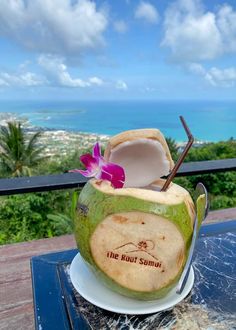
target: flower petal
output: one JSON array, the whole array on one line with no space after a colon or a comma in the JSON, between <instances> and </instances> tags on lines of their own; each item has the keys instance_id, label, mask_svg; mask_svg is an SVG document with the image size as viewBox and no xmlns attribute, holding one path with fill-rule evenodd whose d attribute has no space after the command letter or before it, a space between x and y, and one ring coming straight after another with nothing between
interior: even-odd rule
<instances>
[{"instance_id":1,"label":"flower petal","mask_svg":"<svg viewBox=\"0 0 236 330\"><path fill-rule=\"evenodd\" d=\"M98 167L99 162L90 154L83 154L85 155L81 155L80 158L81 161L85 166L88 170L93 170L93 169Z\"/></svg>"},{"instance_id":2,"label":"flower petal","mask_svg":"<svg viewBox=\"0 0 236 330\"><path fill-rule=\"evenodd\" d=\"M93 177L94 175L94 173L89 170L82 170L78 169L75 169L67 171L70 173L79 173L86 177Z\"/></svg>"},{"instance_id":3,"label":"flower petal","mask_svg":"<svg viewBox=\"0 0 236 330\"><path fill-rule=\"evenodd\" d=\"M97 176L97 178L110 181L113 187L116 188L122 188L124 184L125 180L125 174L124 169L120 166L116 164L112 163L106 163L101 167L101 171Z\"/></svg>"},{"instance_id":4,"label":"flower petal","mask_svg":"<svg viewBox=\"0 0 236 330\"><path fill-rule=\"evenodd\" d=\"M101 149L99 143L98 142L94 145L93 150L93 157L96 158L100 158L101 156Z\"/></svg>"},{"instance_id":5,"label":"flower petal","mask_svg":"<svg viewBox=\"0 0 236 330\"><path fill-rule=\"evenodd\" d=\"M114 188L122 188L125 180L125 176L124 169L120 166L116 164L112 163L108 163L101 154L101 149L99 143L95 143L92 154L85 154L80 156L80 159L87 169L85 170L76 169L68 171L70 172L78 172L87 177L94 177L98 179L109 180Z\"/></svg>"},{"instance_id":6,"label":"flower petal","mask_svg":"<svg viewBox=\"0 0 236 330\"><path fill-rule=\"evenodd\" d=\"M83 170L73 169L75 170L70 170L67 172L72 173L79 173L83 175L84 176L89 177L93 177L94 175L94 173L88 170Z\"/></svg>"},{"instance_id":7,"label":"flower petal","mask_svg":"<svg viewBox=\"0 0 236 330\"><path fill-rule=\"evenodd\" d=\"M87 177L93 177L94 175L94 173L88 170L79 170L75 171L78 172L84 176Z\"/></svg>"}]
</instances>

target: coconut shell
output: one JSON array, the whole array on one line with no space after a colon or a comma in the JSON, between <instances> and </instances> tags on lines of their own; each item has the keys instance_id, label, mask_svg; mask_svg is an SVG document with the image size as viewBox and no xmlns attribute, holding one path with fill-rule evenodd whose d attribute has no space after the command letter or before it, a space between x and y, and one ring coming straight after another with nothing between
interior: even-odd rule
<instances>
[{"instance_id":1,"label":"coconut shell","mask_svg":"<svg viewBox=\"0 0 236 330\"><path fill-rule=\"evenodd\" d=\"M95 274L109 287L113 290L127 296L147 300L154 299L164 296L173 286L177 282L185 263L191 241L194 217L195 217L194 206L191 198L186 190L174 184L170 186L166 192L151 191L146 189L130 188L115 189L107 182L92 179L84 187L79 197L78 214L75 223L75 235L81 255ZM163 180L160 181L155 184L163 184Z\"/></svg>"},{"instance_id":2,"label":"coconut shell","mask_svg":"<svg viewBox=\"0 0 236 330\"><path fill-rule=\"evenodd\" d=\"M157 129L139 129L137 130L132 130L123 132L111 138L105 150L104 156L106 160L116 163L124 168L126 177L125 183L125 187L142 187L147 186L160 177L168 175L174 166L174 164L166 141L161 132Z\"/></svg>"}]
</instances>

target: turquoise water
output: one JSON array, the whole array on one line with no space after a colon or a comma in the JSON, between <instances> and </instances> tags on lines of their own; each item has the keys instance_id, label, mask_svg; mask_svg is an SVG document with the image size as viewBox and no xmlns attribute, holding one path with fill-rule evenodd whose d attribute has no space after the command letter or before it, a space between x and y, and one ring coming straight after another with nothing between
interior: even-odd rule
<instances>
[{"instance_id":1,"label":"turquoise water","mask_svg":"<svg viewBox=\"0 0 236 330\"><path fill-rule=\"evenodd\" d=\"M174 101L170 102L164 101L68 101L61 102L54 101L0 101L0 112L11 112L29 118L32 125L53 129L60 129L72 131L80 131L112 135L124 130L140 128L159 128L165 135L173 138L178 141L182 141L186 140L186 136L179 119L179 115L183 115L194 136L199 140L208 141L213 141L226 140L232 137L236 138L236 101L232 102L192 101Z\"/></svg>"}]
</instances>

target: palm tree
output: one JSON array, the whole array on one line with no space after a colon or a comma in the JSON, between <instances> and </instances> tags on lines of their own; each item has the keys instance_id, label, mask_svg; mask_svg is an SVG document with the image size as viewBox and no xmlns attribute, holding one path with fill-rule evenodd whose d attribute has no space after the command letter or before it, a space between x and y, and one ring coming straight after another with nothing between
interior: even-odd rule
<instances>
[{"instance_id":1,"label":"palm tree","mask_svg":"<svg viewBox=\"0 0 236 330\"><path fill-rule=\"evenodd\" d=\"M13 176L29 176L32 174L31 169L35 166L39 164L46 157L41 157L41 153L44 148L38 146L38 140L42 132L37 132L31 136L27 136L22 127L20 122L8 122L6 127L2 126L0 129L0 158L2 167L5 173L9 173Z\"/></svg>"}]
</instances>

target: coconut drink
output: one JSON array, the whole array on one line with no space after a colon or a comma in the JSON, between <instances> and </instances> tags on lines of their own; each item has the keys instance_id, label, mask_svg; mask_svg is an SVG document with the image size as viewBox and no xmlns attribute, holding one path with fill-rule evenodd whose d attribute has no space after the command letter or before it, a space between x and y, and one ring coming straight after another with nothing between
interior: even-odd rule
<instances>
[{"instance_id":1,"label":"coconut drink","mask_svg":"<svg viewBox=\"0 0 236 330\"><path fill-rule=\"evenodd\" d=\"M81 159L88 168L82 174L95 177L88 181L80 193L75 222L75 236L81 256L89 267L104 284L112 290L126 296L143 300L149 300L163 297L177 284L187 259L192 237L194 221L196 214L194 203L188 191L178 185L171 182L165 192L161 190L167 180L161 178L170 174L174 165L166 140L160 131L156 129L140 129L121 133L111 138L102 157L98 145L94 147L92 156L86 155Z\"/></svg>"}]
</instances>

